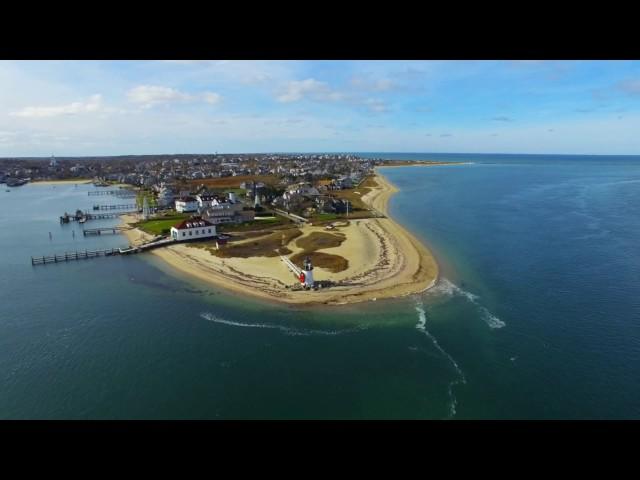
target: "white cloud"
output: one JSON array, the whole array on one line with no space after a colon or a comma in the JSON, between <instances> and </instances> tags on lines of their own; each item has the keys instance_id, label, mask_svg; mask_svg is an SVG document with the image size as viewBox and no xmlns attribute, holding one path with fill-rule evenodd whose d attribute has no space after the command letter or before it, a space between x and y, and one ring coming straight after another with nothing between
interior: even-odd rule
<instances>
[{"instance_id":1,"label":"white cloud","mask_svg":"<svg viewBox=\"0 0 640 480\"><path fill-rule=\"evenodd\" d=\"M397 87L395 82L387 78L383 78L375 80L368 80L359 76L351 78L351 85L361 90L367 90L377 92L387 91Z\"/></svg>"},{"instance_id":2,"label":"white cloud","mask_svg":"<svg viewBox=\"0 0 640 480\"><path fill-rule=\"evenodd\" d=\"M173 88L154 85L141 85L131 89L127 93L128 100L134 103L139 104L144 108L149 108L156 105L178 102L203 101L210 104L218 104L222 98L219 94L212 92L206 92L196 95L185 93Z\"/></svg>"},{"instance_id":3,"label":"white cloud","mask_svg":"<svg viewBox=\"0 0 640 480\"><path fill-rule=\"evenodd\" d=\"M213 92L205 92L202 96L203 100L207 103L211 104L215 104L219 103L222 97L218 94Z\"/></svg>"},{"instance_id":4,"label":"white cloud","mask_svg":"<svg viewBox=\"0 0 640 480\"><path fill-rule=\"evenodd\" d=\"M32 118L39 118L52 117L64 115L72 115L84 113L98 112L104 110L102 102L102 96L98 94L90 96L87 101L75 102L66 105L58 106L32 106L26 107L18 111L9 113L13 116Z\"/></svg>"},{"instance_id":5,"label":"white cloud","mask_svg":"<svg viewBox=\"0 0 640 480\"><path fill-rule=\"evenodd\" d=\"M383 101L378 99L370 98L363 103L373 112L379 113L386 112L388 109L387 104Z\"/></svg>"},{"instance_id":6,"label":"white cloud","mask_svg":"<svg viewBox=\"0 0 640 480\"><path fill-rule=\"evenodd\" d=\"M313 97L324 96L328 95L332 93L329 87L325 82L321 82L312 78L308 78L305 80L294 80L288 83L284 89L284 93L278 96L278 101L287 103L290 102L296 102L308 95Z\"/></svg>"},{"instance_id":7,"label":"white cloud","mask_svg":"<svg viewBox=\"0 0 640 480\"><path fill-rule=\"evenodd\" d=\"M193 98L189 95L169 87L150 85L140 85L128 91L127 96L130 101L148 107L162 103L167 103L177 101L187 101Z\"/></svg>"}]
</instances>

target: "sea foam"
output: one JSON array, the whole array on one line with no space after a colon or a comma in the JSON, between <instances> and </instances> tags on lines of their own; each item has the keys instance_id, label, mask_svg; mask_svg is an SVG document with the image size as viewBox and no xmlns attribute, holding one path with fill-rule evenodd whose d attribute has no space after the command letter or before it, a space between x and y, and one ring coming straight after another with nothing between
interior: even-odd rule
<instances>
[{"instance_id":1,"label":"sea foam","mask_svg":"<svg viewBox=\"0 0 640 480\"><path fill-rule=\"evenodd\" d=\"M276 324L254 323L248 323L228 320L207 312L205 312L200 315L204 319L215 323L238 327L250 328L269 329L273 329L281 331L284 335L295 336L328 335L339 335L364 330L368 328L362 325L352 328L348 328L337 330L324 330L297 328L294 328Z\"/></svg>"},{"instance_id":2,"label":"sea foam","mask_svg":"<svg viewBox=\"0 0 640 480\"><path fill-rule=\"evenodd\" d=\"M415 307L418 314L418 323L416 324L416 328L425 334L430 339L434 346L441 354L447 358L454 367L457 373L458 377L449 383L448 388L448 395L450 399L449 414L447 418L451 418L456 415L457 399L453 391L453 387L458 384L466 384L466 377L456 361L438 342L436 338L427 330L426 325L427 317L423 302L418 302Z\"/></svg>"},{"instance_id":3,"label":"sea foam","mask_svg":"<svg viewBox=\"0 0 640 480\"><path fill-rule=\"evenodd\" d=\"M442 277L434 287L427 291L427 295L450 296L458 295L464 297L478 308L482 319L490 328L494 329L503 328L506 324L506 323L493 314L485 307L481 305L478 301L480 297L459 287L449 280L443 277Z\"/></svg>"}]
</instances>

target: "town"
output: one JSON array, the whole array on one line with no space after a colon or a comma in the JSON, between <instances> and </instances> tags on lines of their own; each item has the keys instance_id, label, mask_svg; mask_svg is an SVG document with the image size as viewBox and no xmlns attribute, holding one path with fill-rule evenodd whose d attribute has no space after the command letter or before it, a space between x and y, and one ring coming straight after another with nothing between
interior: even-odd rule
<instances>
[{"instance_id":1,"label":"town","mask_svg":"<svg viewBox=\"0 0 640 480\"><path fill-rule=\"evenodd\" d=\"M180 257L175 266L184 270L200 254L200 265L208 265L207 278L217 276L235 287L254 277L252 291L281 298L283 290L315 290L339 286L347 290L354 285L377 285L383 272L396 273L388 268L390 257L400 262L401 255L390 254L390 240L398 235L396 227L375 221L386 218L384 201L377 207L372 199L392 190L375 172L375 167L441 163L363 158L349 154L217 154L213 155L175 155L75 158L0 159L0 178L9 188L29 183L93 184L94 188L87 192L93 201L93 209L60 215L60 225L78 221L84 235L125 234L131 244L125 248L79 252L31 257L32 266L103 256L129 254L153 250L168 261ZM120 217L121 225L85 228L85 222ZM374 253L363 258L355 244L376 245ZM249 270L263 274L245 273L241 280L237 272ZM95 203L110 195L108 204ZM314 267L321 269L319 275L314 275ZM300 301L295 297L288 297L290 301Z\"/></svg>"},{"instance_id":2,"label":"town","mask_svg":"<svg viewBox=\"0 0 640 480\"><path fill-rule=\"evenodd\" d=\"M153 155L145 156L50 158L0 158L0 182L12 187L39 181L92 181L96 186L105 187L116 184L129 186L145 193L154 211L175 209L176 213L198 214L215 224L238 224L254 220L256 213L277 213L308 218L323 214L340 216L349 214L362 215L362 205L347 192L372 174L375 166L388 164L389 160L364 158L348 154L213 154L209 155Z\"/></svg>"}]
</instances>

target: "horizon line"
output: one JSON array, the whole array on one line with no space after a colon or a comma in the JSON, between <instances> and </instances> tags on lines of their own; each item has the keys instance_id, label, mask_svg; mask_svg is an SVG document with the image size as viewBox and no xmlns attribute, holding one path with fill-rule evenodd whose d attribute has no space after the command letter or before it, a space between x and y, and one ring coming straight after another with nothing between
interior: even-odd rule
<instances>
[{"instance_id":1,"label":"horizon line","mask_svg":"<svg viewBox=\"0 0 640 480\"><path fill-rule=\"evenodd\" d=\"M26 159L50 159L51 157L64 158L86 158L90 157L103 158L134 156L174 156L215 155L292 155L301 154L305 155L314 154L377 154L386 155L388 154L399 155L495 155L540 156L591 156L614 157L633 157L640 156L640 153L632 154L608 154L576 153L515 153L493 152L488 153L480 152L413 152L391 151L281 151L266 151L262 152L225 152L165 153L152 153L134 154L130 153L107 155L102 154L74 155L63 155L5 156L1 156L0 160L13 159L17 160Z\"/></svg>"}]
</instances>

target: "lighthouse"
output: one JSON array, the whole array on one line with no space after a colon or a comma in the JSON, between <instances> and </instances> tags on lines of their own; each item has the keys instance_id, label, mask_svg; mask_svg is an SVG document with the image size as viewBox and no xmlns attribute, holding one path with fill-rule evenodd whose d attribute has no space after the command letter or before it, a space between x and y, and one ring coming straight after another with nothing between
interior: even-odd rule
<instances>
[{"instance_id":1,"label":"lighthouse","mask_svg":"<svg viewBox=\"0 0 640 480\"><path fill-rule=\"evenodd\" d=\"M303 268L300 274L299 279L302 285L306 288L313 288L314 284L313 275L313 267L310 259L307 255L303 263Z\"/></svg>"}]
</instances>

